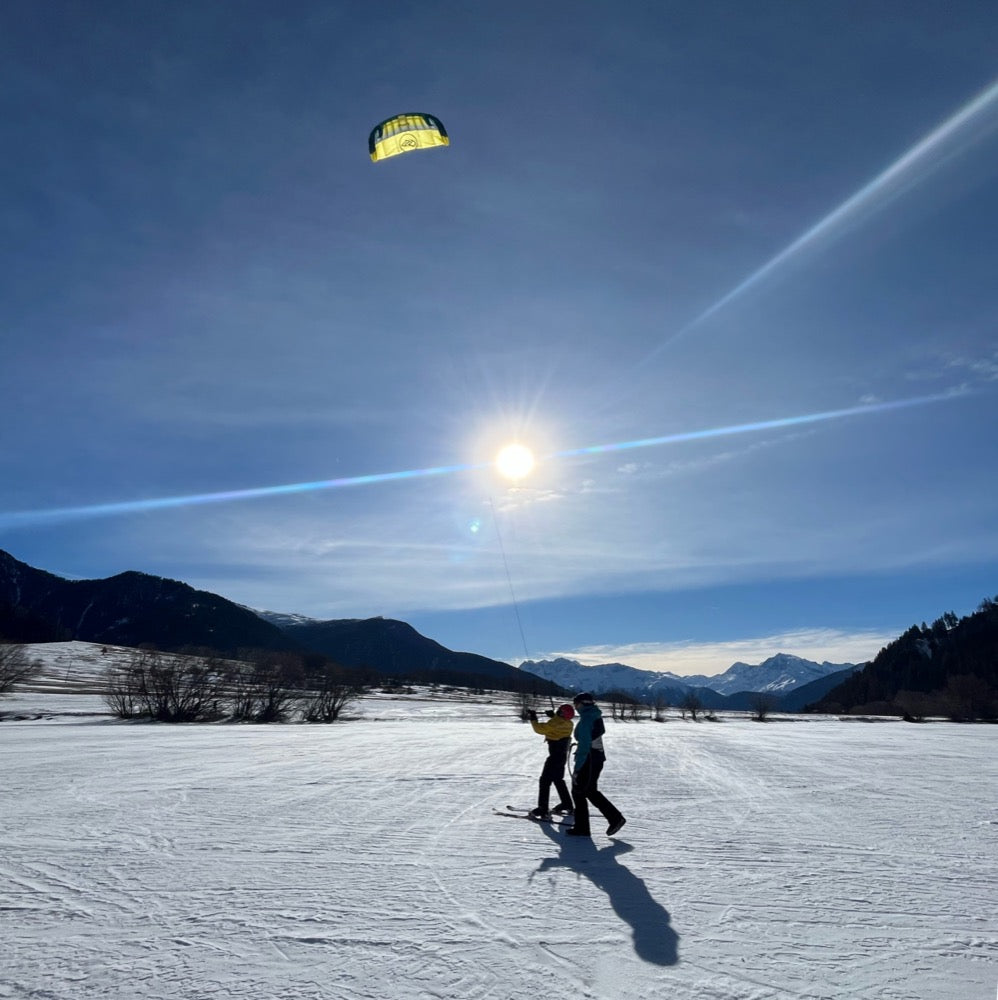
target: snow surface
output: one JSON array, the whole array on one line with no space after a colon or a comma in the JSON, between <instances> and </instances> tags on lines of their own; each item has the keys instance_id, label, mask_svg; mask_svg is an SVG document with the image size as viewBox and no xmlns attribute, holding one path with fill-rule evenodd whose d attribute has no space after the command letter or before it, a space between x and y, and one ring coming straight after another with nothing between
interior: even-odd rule
<instances>
[{"instance_id":1,"label":"snow surface","mask_svg":"<svg viewBox=\"0 0 998 1000\"><path fill-rule=\"evenodd\" d=\"M722 722L608 723L605 790L629 818L621 834L608 840L596 816L593 841L576 842L554 828L491 815L494 805L532 805L544 748L501 693L479 702L419 695L364 699L351 720L330 726L158 725L117 722L103 715L55 714L105 710L94 695L35 692L4 700L0 736L3 795L0 819L0 997L51 1000L178 998L378 998L593 998L735 1000L838 998L991 1000L998 980L998 760L995 727L793 718L762 724L727 716Z\"/></svg>"}]
</instances>

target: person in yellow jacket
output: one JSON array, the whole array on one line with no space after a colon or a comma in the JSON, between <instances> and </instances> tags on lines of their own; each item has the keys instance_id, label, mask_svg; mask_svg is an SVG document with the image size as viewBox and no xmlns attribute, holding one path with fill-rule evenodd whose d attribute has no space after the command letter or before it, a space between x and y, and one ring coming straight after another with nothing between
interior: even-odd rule
<instances>
[{"instance_id":1,"label":"person in yellow jacket","mask_svg":"<svg viewBox=\"0 0 998 1000\"><path fill-rule=\"evenodd\" d=\"M554 809L554 813L566 815L573 813L574 805L564 777L573 729L572 720L575 713L572 704L563 704L554 712L547 712L549 719L539 723L536 712L530 711L528 716L534 731L545 737L548 753L539 780L538 806L528 814L536 820L551 820L552 813L549 807L551 786L554 785L560 799L559 805Z\"/></svg>"}]
</instances>

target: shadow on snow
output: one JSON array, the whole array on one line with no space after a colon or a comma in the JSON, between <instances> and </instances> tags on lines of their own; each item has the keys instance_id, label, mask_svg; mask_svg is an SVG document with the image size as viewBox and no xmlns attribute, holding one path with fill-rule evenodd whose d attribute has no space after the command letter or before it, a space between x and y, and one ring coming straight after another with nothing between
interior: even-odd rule
<instances>
[{"instance_id":1,"label":"shadow on snow","mask_svg":"<svg viewBox=\"0 0 998 1000\"><path fill-rule=\"evenodd\" d=\"M619 858L634 849L633 845L618 841L604 848L597 848L591 839L568 837L545 824L538 824L545 834L559 849L558 856L544 860L536 871L544 872L556 867L566 867L589 879L596 887L604 892L617 915L631 927L635 951L641 959L658 965L669 966L677 964L679 936L671 926L669 912L653 898L645 883L620 862Z\"/></svg>"}]
</instances>

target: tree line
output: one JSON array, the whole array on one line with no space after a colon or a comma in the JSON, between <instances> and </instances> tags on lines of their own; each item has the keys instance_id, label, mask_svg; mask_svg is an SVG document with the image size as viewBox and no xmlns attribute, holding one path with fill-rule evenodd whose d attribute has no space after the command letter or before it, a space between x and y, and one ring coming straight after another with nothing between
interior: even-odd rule
<instances>
[{"instance_id":1,"label":"tree line","mask_svg":"<svg viewBox=\"0 0 998 1000\"><path fill-rule=\"evenodd\" d=\"M620 721L641 721L647 719L663 723L670 707L677 709L683 719L717 721L716 711L706 706L695 690L689 689L672 705L667 697L659 691L646 702L627 692L614 690L597 693L596 697L603 709L603 714ZM765 721L778 707L780 699L765 692L757 692L749 699L749 711L752 718L758 721ZM520 692L517 701L520 719L526 722L531 711L536 709L541 699L536 693Z\"/></svg>"},{"instance_id":2,"label":"tree line","mask_svg":"<svg viewBox=\"0 0 998 1000\"><path fill-rule=\"evenodd\" d=\"M949 611L931 624L914 625L880 652L876 658L807 710L816 712L841 714L896 715L915 722L930 717L943 717L957 722L998 720L998 601L997 597L984 599L975 612L961 619Z\"/></svg>"}]
</instances>

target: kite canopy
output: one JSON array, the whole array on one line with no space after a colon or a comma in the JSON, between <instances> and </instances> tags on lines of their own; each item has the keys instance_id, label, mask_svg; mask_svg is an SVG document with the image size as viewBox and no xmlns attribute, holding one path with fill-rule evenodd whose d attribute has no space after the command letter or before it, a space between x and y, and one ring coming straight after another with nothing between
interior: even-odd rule
<instances>
[{"instance_id":1,"label":"kite canopy","mask_svg":"<svg viewBox=\"0 0 998 1000\"><path fill-rule=\"evenodd\" d=\"M376 162L397 155L420 149L449 145L449 139L443 124L433 115L417 113L409 113L400 115L387 119L376 126L369 135L369 150L372 161Z\"/></svg>"}]
</instances>

